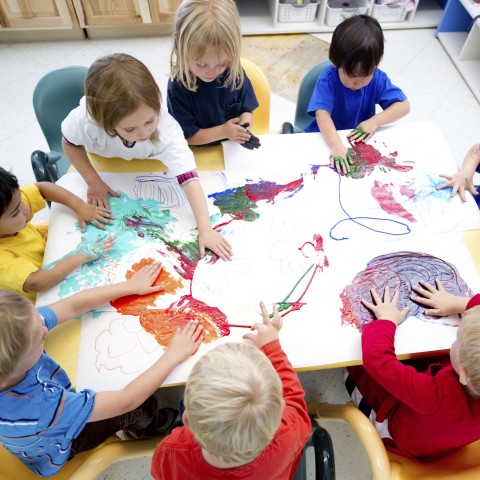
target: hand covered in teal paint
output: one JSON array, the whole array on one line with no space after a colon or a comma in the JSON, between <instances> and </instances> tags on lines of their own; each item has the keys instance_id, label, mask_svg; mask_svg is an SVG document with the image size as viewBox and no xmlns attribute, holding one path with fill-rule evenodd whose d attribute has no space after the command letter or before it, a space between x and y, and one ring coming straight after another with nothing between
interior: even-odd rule
<instances>
[{"instance_id":1,"label":"hand covered in teal paint","mask_svg":"<svg viewBox=\"0 0 480 480\"><path fill-rule=\"evenodd\" d=\"M408 308L404 307L401 311L398 307L399 291L397 290L391 300L388 284L384 291L383 301L375 289L371 289L371 293L374 304L364 299L361 300L363 305L370 310L374 314L376 319L389 320L398 325L400 323L404 320L408 312Z\"/></svg>"},{"instance_id":2,"label":"hand covered in teal paint","mask_svg":"<svg viewBox=\"0 0 480 480\"><path fill-rule=\"evenodd\" d=\"M205 249L208 248L217 255L223 260L231 260L232 256L232 249L231 245L225 237L218 232L211 228L199 232L199 245L201 258L205 256Z\"/></svg>"},{"instance_id":3,"label":"hand covered in teal paint","mask_svg":"<svg viewBox=\"0 0 480 480\"><path fill-rule=\"evenodd\" d=\"M347 137L349 141L366 141L372 137L373 133L377 130L378 127L372 116L372 118L361 123L353 130L349 134Z\"/></svg>"},{"instance_id":4,"label":"hand covered in teal paint","mask_svg":"<svg viewBox=\"0 0 480 480\"><path fill-rule=\"evenodd\" d=\"M115 242L114 237L107 235L103 237L98 237L94 244L89 243L85 237L82 237L80 244L76 247L75 253L79 253L83 255L86 259L84 263L87 263L96 260L104 255L111 250Z\"/></svg>"},{"instance_id":5,"label":"hand covered in teal paint","mask_svg":"<svg viewBox=\"0 0 480 480\"><path fill-rule=\"evenodd\" d=\"M93 223L97 228L105 229L104 224L112 224L113 217L110 210L106 208L104 208L81 201L75 211L78 220L82 231L85 231L86 227L86 222Z\"/></svg>"},{"instance_id":6,"label":"hand covered in teal paint","mask_svg":"<svg viewBox=\"0 0 480 480\"><path fill-rule=\"evenodd\" d=\"M250 329L257 332L257 334L249 333L245 334L242 338L252 341L259 349L271 342L279 339L279 332L283 325L283 320L278 311L277 305L273 305L273 316L271 320L264 303L260 301L260 307L263 319L263 323L255 323Z\"/></svg>"},{"instance_id":7,"label":"hand covered in teal paint","mask_svg":"<svg viewBox=\"0 0 480 480\"><path fill-rule=\"evenodd\" d=\"M412 286L412 289L420 296L414 295L410 296L413 301L430 308L424 311L427 315L436 316L446 316L451 314L462 313L465 311L469 298L457 296L450 293L445 290L440 280L436 279L436 287L424 281L419 282L421 286Z\"/></svg>"}]
</instances>

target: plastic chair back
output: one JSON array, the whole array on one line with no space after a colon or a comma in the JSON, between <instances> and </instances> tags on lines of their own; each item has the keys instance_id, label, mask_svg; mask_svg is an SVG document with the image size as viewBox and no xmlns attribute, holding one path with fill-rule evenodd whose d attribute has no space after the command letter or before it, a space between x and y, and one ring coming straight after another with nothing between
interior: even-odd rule
<instances>
[{"instance_id":1,"label":"plastic chair back","mask_svg":"<svg viewBox=\"0 0 480 480\"><path fill-rule=\"evenodd\" d=\"M270 130L270 87L267 79L259 67L249 60L242 58L241 61L242 66L246 74L251 82L259 104L259 107L254 112L254 120L252 130L255 135L268 134Z\"/></svg>"},{"instance_id":2,"label":"plastic chair back","mask_svg":"<svg viewBox=\"0 0 480 480\"><path fill-rule=\"evenodd\" d=\"M49 163L53 162L58 170L59 176L65 175L71 163L63 153L62 144L61 123L70 112L79 105L80 100L84 94L84 81L89 68L81 66L70 66L51 71L42 77L36 85L33 95L33 103L35 114L51 152L47 155Z\"/></svg>"},{"instance_id":3,"label":"plastic chair back","mask_svg":"<svg viewBox=\"0 0 480 480\"><path fill-rule=\"evenodd\" d=\"M313 66L305 75L301 81L299 88L297 99L294 123L294 133L299 133L303 132L305 127L313 119L307 113L308 106L317 80L323 70L332 63L328 60L325 60Z\"/></svg>"}]
</instances>

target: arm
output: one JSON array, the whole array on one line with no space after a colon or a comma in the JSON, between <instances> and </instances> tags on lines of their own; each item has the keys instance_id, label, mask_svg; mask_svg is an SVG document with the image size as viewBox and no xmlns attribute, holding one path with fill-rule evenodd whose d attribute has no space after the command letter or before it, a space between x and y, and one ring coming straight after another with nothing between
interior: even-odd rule
<instances>
[{"instance_id":1,"label":"arm","mask_svg":"<svg viewBox=\"0 0 480 480\"><path fill-rule=\"evenodd\" d=\"M55 313L57 317L57 323L59 324L76 317L104 303L117 298L133 294L144 295L160 291L164 287L152 285L161 271L161 264L157 263L153 263L144 267L133 275L129 280L112 285L92 288L75 294L67 298L50 305L49 306Z\"/></svg>"},{"instance_id":2,"label":"arm","mask_svg":"<svg viewBox=\"0 0 480 480\"><path fill-rule=\"evenodd\" d=\"M208 248L224 260L230 260L232 256L232 251L230 243L218 232L214 230L211 225L207 204L203 190L197 178L196 179L191 181L187 182L182 185L195 218L197 224L199 235L199 239L200 253L202 257L205 255L205 248Z\"/></svg>"},{"instance_id":3,"label":"arm","mask_svg":"<svg viewBox=\"0 0 480 480\"><path fill-rule=\"evenodd\" d=\"M400 102L395 102L391 105L389 107L368 119L360 123L348 136L349 140L353 141L368 140L378 128L395 122L409 113L410 107L408 100L405 100Z\"/></svg>"},{"instance_id":4,"label":"arm","mask_svg":"<svg viewBox=\"0 0 480 480\"><path fill-rule=\"evenodd\" d=\"M75 212L80 223L82 231L84 231L86 227L86 222L90 222L94 224L99 228L105 229L103 223L111 224L112 215L107 211L96 206L88 204L74 194L64 188L49 182L35 183L43 198L66 206Z\"/></svg>"},{"instance_id":5,"label":"arm","mask_svg":"<svg viewBox=\"0 0 480 480\"><path fill-rule=\"evenodd\" d=\"M102 256L112 248L114 241L112 237L98 239L96 243L92 245L88 244L83 241L80 243L76 250L50 265L48 265L31 273L24 282L23 289L26 291L40 292L48 289L55 285L66 277L70 273L83 264L97 259Z\"/></svg>"},{"instance_id":6,"label":"arm","mask_svg":"<svg viewBox=\"0 0 480 480\"><path fill-rule=\"evenodd\" d=\"M336 168L337 171L344 174L350 171L349 160L347 154L347 147L344 146L330 115L326 110L316 110L315 117L319 128L325 140L331 151L330 162L331 166Z\"/></svg>"},{"instance_id":7,"label":"arm","mask_svg":"<svg viewBox=\"0 0 480 480\"><path fill-rule=\"evenodd\" d=\"M215 127L200 129L192 136L187 139L188 145L202 145L226 139L242 144L250 139L250 135L245 128L240 125L241 121L241 117L231 119L224 124Z\"/></svg>"},{"instance_id":8,"label":"arm","mask_svg":"<svg viewBox=\"0 0 480 480\"><path fill-rule=\"evenodd\" d=\"M480 144L475 144L470 148L465 157L459 171L453 175L447 175L443 174L439 176L446 179L449 180L436 188L441 189L448 187L452 187L452 192L451 197L454 197L458 191L461 198L464 202L466 201L465 192L466 189L470 191L472 195L477 195L478 193L473 183L473 176L480 163Z\"/></svg>"},{"instance_id":9,"label":"arm","mask_svg":"<svg viewBox=\"0 0 480 480\"><path fill-rule=\"evenodd\" d=\"M87 193L87 202L110 210L108 199L109 194L118 198L121 195L109 187L100 177L92 165L83 146L75 146L62 139L62 148L72 164L80 174L87 184L88 188Z\"/></svg>"},{"instance_id":10,"label":"arm","mask_svg":"<svg viewBox=\"0 0 480 480\"><path fill-rule=\"evenodd\" d=\"M462 297L451 294L445 290L440 280L436 279L436 287L424 281L420 281L420 286L412 286L413 290L418 294L411 297L412 300L425 306L430 308L425 311L426 315L437 316L445 316L453 314L463 313L466 309L470 299L469 297Z\"/></svg>"},{"instance_id":11,"label":"arm","mask_svg":"<svg viewBox=\"0 0 480 480\"><path fill-rule=\"evenodd\" d=\"M114 391L100 392L96 394L94 408L88 422L91 422L113 417L131 411L143 403L148 397L154 393L176 366L196 352L203 340L201 333L202 327L195 321L189 321L183 330L178 329L174 335L166 351L156 363L120 391Z\"/></svg>"}]
</instances>

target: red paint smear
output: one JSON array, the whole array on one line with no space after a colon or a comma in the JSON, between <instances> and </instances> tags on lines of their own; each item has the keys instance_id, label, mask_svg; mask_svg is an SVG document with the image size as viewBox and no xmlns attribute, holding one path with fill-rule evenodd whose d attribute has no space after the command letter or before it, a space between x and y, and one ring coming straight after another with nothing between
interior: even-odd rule
<instances>
[{"instance_id":1,"label":"red paint smear","mask_svg":"<svg viewBox=\"0 0 480 480\"><path fill-rule=\"evenodd\" d=\"M376 180L371 190L371 193L373 197L378 203L381 208L386 212L390 214L399 216L408 220L413 223L417 221L416 220L411 213L406 210L402 205L395 200L393 193L389 184L383 184Z\"/></svg>"},{"instance_id":2,"label":"red paint smear","mask_svg":"<svg viewBox=\"0 0 480 480\"><path fill-rule=\"evenodd\" d=\"M188 295L183 297L166 309L152 310L148 310L140 316L140 323L147 332L153 335L158 343L163 346L167 346L178 328L183 328L189 320L197 320L199 324L203 327L202 334L204 337L204 342L208 343L230 334L230 329L226 319L226 315L217 308L209 306L202 302Z\"/></svg>"},{"instance_id":3,"label":"red paint smear","mask_svg":"<svg viewBox=\"0 0 480 480\"><path fill-rule=\"evenodd\" d=\"M270 203L274 203L275 197L283 192L293 192L303 185L303 178L301 178L284 185L278 185L273 182L262 182L255 184L246 184L244 192L245 196L256 205L259 200L266 200Z\"/></svg>"},{"instance_id":4,"label":"red paint smear","mask_svg":"<svg viewBox=\"0 0 480 480\"><path fill-rule=\"evenodd\" d=\"M345 290L340 294L340 298L344 307L340 309L341 315L342 323L354 324L357 328L360 328L360 318L354 313L354 309L352 307L352 303L349 295L345 295Z\"/></svg>"},{"instance_id":5,"label":"red paint smear","mask_svg":"<svg viewBox=\"0 0 480 480\"><path fill-rule=\"evenodd\" d=\"M400 188L400 193L404 196L410 199L415 198L416 194L415 190L409 185L401 185Z\"/></svg>"},{"instance_id":6,"label":"red paint smear","mask_svg":"<svg viewBox=\"0 0 480 480\"><path fill-rule=\"evenodd\" d=\"M155 293L144 295L131 295L119 298L110 302L111 305L120 313L124 315L133 315L138 316L147 310L147 307L154 305L157 297L166 293L173 294L179 289L183 287L182 283L180 279L176 280L163 268L153 285L161 285L164 290ZM132 265L131 270L127 271L125 276L127 280L134 275L133 274L145 266L152 264L155 261L151 258L146 258L137 263Z\"/></svg>"}]
</instances>

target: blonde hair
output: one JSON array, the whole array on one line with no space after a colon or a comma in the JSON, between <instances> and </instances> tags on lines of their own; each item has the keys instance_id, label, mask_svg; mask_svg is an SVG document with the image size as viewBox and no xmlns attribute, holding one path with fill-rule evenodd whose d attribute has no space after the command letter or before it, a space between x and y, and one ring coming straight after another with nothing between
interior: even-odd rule
<instances>
[{"instance_id":1,"label":"blonde hair","mask_svg":"<svg viewBox=\"0 0 480 480\"><path fill-rule=\"evenodd\" d=\"M85 81L86 108L89 114L110 136L114 137L118 135L115 129L121 120L134 112L143 104L151 108L159 115L161 107L161 92L152 74L144 64L134 57L127 54L119 53L98 58L89 69ZM154 142L158 142L158 133L156 130L149 139Z\"/></svg>"},{"instance_id":2,"label":"blonde hair","mask_svg":"<svg viewBox=\"0 0 480 480\"><path fill-rule=\"evenodd\" d=\"M187 383L184 398L189 427L199 444L210 453L221 458L226 462L234 462L254 459L272 440L280 424L284 405L280 378L268 358L258 348L246 343L227 343L214 348L199 360L192 370Z\"/></svg>"},{"instance_id":3,"label":"blonde hair","mask_svg":"<svg viewBox=\"0 0 480 480\"><path fill-rule=\"evenodd\" d=\"M244 77L240 60L241 42L240 19L237 7L233 0L184 0L180 5L176 13L173 35L173 44L171 56L171 78L177 81L190 91L197 91L197 77L190 71L188 62L203 59L211 50L218 51L223 51L228 59L229 65L223 86L238 90L243 84Z\"/></svg>"},{"instance_id":4,"label":"blonde hair","mask_svg":"<svg viewBox=\"0 0 480 480\"><path fill-rule=\"evenodd\" d=\"M461 323L461 337L458 343L458 351L460 364L465 370L471 384L475 391L480 393L480 305L466 311L463 316Z\"/></svg>"},{"instance_id":5,"label":"blonde hair","mask_svg":"<svg viewBox=\"0 0 480 480\"><path fill-rule=\"evenodd\" d=\"M29 348L31 341L33 310L33 305L27 298L12 291L6 290L0 290L0 381L7 379L13 372L21 360L27 349Z\"/></svg>"}]
</instances>

